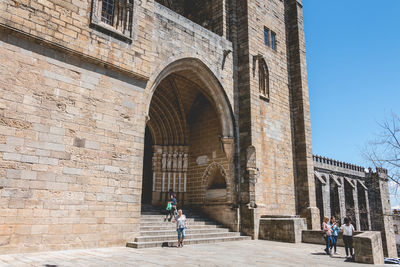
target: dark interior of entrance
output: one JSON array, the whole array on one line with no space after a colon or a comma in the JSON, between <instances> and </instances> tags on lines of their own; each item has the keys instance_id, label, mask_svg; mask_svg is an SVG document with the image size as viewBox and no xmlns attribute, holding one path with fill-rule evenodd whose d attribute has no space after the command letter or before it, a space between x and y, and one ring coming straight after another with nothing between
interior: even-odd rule
<instances>
[{"instance_id":1,"label":"dark interior of entrance","mask_svg":"<svg viewBox=\"0 0 400 267\"><path fill-rule=\"evenodd\" d=\"M339 188L339 186L338 185L332 178L330 185L330 198L331 216L335 216L336 221L341 222L342 220L340 210Z\"/></svg>"},{"instance_id":2,"label":"dark interior of entrance","mask_svg":"<svg viewBox=\"0 0 400 267\"><path fill-rule=\"evenodd\" d=\"M345 198L346 216L350 218L354 227L357 228L357 225L355 213L355 204L353 190L354 190L354 186L346 179L344 181ZM355 229L358 230L360 229Z\"/></svg>"},{"instance_id":3,"label":"dark interior of entrance","mask_svg":"<svg viewBox=\"0 0 400 267\"><path fill-rule=\"evenodd\" d=\"M179 207L186 205L203 205L207 194L207 199L225 203L227 199L227 174L230 167L221 143L221 126L215 104L195 72L182 71L170 75L162 80L153 94L149 109L149 119L146 127L143 172L142 203L164 207L169 199L168 194L169 190L173 190L177 197ZM204 181L208 182L204 191ZM215 170L209 166L218 166ZM207 172L207 179L204 177Z\"/></svg>"},{"instance_id":4,"label":"dark interior of entrance","mask_svg":"<svg viewBox=\"0 0 400 267\"><path fill-rule=\"evenodd\" d=\"M153 141L148 127L146 127L145 132L145 143L144 150L143 167L143 171L142 194L142 203L145 204L151 204L152 199L153 179L152 163L153 153Z\"/></svg>"},{"instance_id":5,"label":"dark interior of entrance","mask_svg":"<svg viewBox=\"0 0 400 267\"><path fill-rule=\"evenodd\" d=\"M320 222L322 223L324 216L323 201L322 188L322 184L320 180L316 177L315 178L315 182L316 198L316 202L317 206L320 211Z\"/></svg>"}]
</instances>

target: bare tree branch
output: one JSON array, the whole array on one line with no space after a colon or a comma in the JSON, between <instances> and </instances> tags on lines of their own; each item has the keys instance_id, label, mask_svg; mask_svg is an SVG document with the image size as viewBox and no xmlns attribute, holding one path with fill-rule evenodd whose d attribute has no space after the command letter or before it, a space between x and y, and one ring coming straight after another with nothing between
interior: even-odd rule
<instances>
[{"instance_id":1,"label":"bare tree branch","mask_svg":"<svg viewBox=\"0 0 400 267\"><path fill-rule=\"evenodd\" d=\"M400 118L397 114L392 113L390 117L381 123L378 123L382 130L378 135L377 133L375 140L370 141L365 147L363 154L364 158L370 162L374 167L384 168L388 170L388 177L391 182L392 188L397 195L397 190L400 188Z\"/></svg>"}]
</instances>

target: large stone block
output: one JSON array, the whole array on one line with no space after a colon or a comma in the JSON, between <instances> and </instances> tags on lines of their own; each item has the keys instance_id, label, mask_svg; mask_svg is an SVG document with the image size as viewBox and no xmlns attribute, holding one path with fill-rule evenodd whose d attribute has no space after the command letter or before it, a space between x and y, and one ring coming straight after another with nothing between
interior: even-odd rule
<instances>
[{"instance_id":1,"label":"large stone block","mask_svg":"<svg viewBox=\"0 0 400 267\"><path fill-rule=\"evenodd\" d=\"M383 249L382 244L381 233L377 231L368 231L358 235L353 238L353 244L355 255L355 261L360 263L377 264L384 264L384 260Z\"/></svg>"},{"instance_id":2,"label":"large stone block","mask_svg":"<svg viewBox=\"0 0 400 267\"><path fill-rule=\"evenodd\" d=\"M307 229L307 224L305 219L295 216L279 217L262 216L260 220L259 229L259 239L286 242L293 243L297 243L302 241L302 231Z\"/></svg>"}]
</instances>

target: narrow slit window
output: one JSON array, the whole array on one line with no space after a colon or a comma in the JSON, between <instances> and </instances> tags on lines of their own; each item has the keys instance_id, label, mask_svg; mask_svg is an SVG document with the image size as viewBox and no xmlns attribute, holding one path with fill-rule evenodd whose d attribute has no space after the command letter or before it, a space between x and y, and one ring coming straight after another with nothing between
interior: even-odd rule
<instances>
[{"instance_id":1,"label":"narrow slit window","mask_svg":"<svg viewBox=\"0 0 400 267\"><path fill-rule=\"evenodd\" d=\"M258 60L259 64L258 63L259 71L259 92L262 97L267 99L268 101L270 97L269 78L269 71L266 63L264 59L262 58Z\"/></svg>"},{"instance_id":2,"label":"narrow slit window","mask_svg":"<svg viewBox=\"0 0 400 267\"><path fill-rule=\"evenodd\" d=\"M272 32L271 33L271 48L274 50L276 50L276 33Z\"/></svg>"},{"instance_id":3,"label":"narrow slit window","mask_svg":"<svg viewBox=\"0 0 400 267\"><path fill-rule=\"evenodd\" d=\"M265 46L269 47L270 46L269 35L270 35L269 32L270 32L268 28L264 27L264 40Z\"/></svg>"}]
</instances>

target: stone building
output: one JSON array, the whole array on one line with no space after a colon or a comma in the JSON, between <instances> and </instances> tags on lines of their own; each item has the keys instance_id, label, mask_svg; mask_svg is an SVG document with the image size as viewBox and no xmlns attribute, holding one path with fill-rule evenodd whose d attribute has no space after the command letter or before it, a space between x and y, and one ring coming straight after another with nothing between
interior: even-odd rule
<instances>
[{"instance_id":1,"label":"stone building","mask_svg":"<svg viewBox=\"0 0 400 267\"><path fill-rule=\"evenodd\" d=\"M2 0L0 4L0 241L0 253L122 245L139 235L141 204L162 205L170 188L177 192L180 203L188 207L200 209L210 217L234 230L258 238L260 216L300 216L306 219L308 229L320 229L320 213L317 205L312 150L302 6L301 0L175 0ZM362 214L359 221L370 226L371 217ZM360 192L369 186L365 183L359 183Z\"/></svg>"},{"instance_id":2,"label":"stone building","mask_svg":"<svg viewBox=\"0 0 400 267\"><path fill-rule=\"evenodd\" d=\"M385 255L389 255L392 257L397 257L397 252L390 201L387 170L378 167L374 172L370 167L367 172L363 167L318 156L314 156L315 189L316 193L317 206L320 211L320 221L324 216L328 217L335 216L339 222L343 223L344 217L349 217L357 231L381 231L384 250Z\"/></svg>"},{"instance_id":3,"label":"stone building","mask_svg":"<svg viewBox=\"0 0 400 267\"><path fill-rule=\"evenodd\" d=\"M400 255L400 234L399 230L400 226L400 216L399 211L398 209L394 209L393 212L393 225L395 237L396 246L398 255Z\"/></svg>"}]
</instances>

